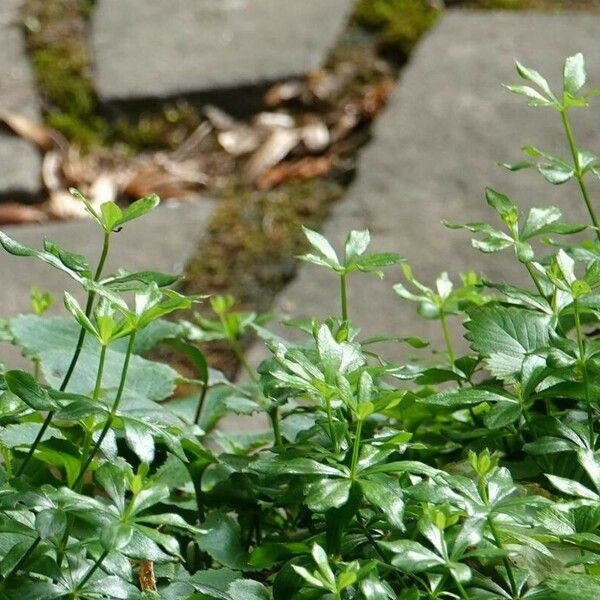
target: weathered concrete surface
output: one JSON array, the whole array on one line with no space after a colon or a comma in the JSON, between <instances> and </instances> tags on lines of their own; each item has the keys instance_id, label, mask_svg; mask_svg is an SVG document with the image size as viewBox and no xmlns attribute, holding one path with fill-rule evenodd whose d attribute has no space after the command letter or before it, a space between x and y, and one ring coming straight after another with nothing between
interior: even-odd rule
<instances>
[{"instance_id":1,"label":"weathered concrete surface","mask_svg":"<svg viewBox=\"0 0 600 600\"><path fill-rule=\"evenodd\" d=\"M95 79L98 92L103 101L113 101L146 98L159 98L255 85L303 73L319 65L349 14L352 2L346 0L98 0L92 19L92 40L95 59Z\"/></svg>"},{"instance_id":2,"label":"weathered concrete surface","mask_svg":"<svg viewBox=\"0 0 600 600\"><path fill-rule=\"evenodd\" d=\"M122 232L113 235L105 272L109 273L120 267L130 271L145 270L154 270L172 273L182 272L188 259L194 251L205 230L213 208L213 202L203 198L196 201L166 203L150 214L125 226ZM63 291L67 290L83 301L81 290L63 273L33 258L13 257L0 248L0 316L5 318L21 313L31 312L29 300L31 285L52 292L57 299L50 312L57 314L63 313ZM25 245L40 248L44 235L68 249L87 256L93 266L99 258L103 238L96 225L89 221L30 226L18 226L3 228L4 232ZM18 354L6 344L0 344L0 360L12 364Z\"/></svg>"},{"instance_id":3,"label":"weathered concrete surface","mask_svg":"<svg viewBox=\"0 0 600 600\"><path fill-rule=\"evenodd\" d=\"M39 116L36 93L23 42L19 12L20 0L1 0L0 5L0 112L16 112L37 120ZM0 126L0 197L21 196L34 196L40 192L40 157L33 145L9 133Z\"/></svg>"},{"instance_id":4,"label":"weathered concrete surface","mask_svg":"<svg viewBox=\"0 0 600 600\"><path fill-rule=\"evenodd\" d=\"M469 233L447 230L439 224L442 219L458 222L487 220L497 222L494 212L484 203L483 191L486 184L508 194L523 206L557 204L572 221L589 223L574 181L556 188L545 182L537 172L527 171L512 174L497 166L497 162L521 159L520 147L527 143L567 157L568 150L556 111L528 108L524 100L509 93L499 83L517 81L512 61L515 57L544 74L558 87L564 58L580 50L585 53L592 86L600 85L600 40L597 34L600 16L588 14L563 15L450 11L421 43L407 67L385 113L378 120L371 145L361 156L357 180L345 201L338 207L323 231L339 249L348 230L367 227L372 232L374 250L400 252L412 263L416 277L431 286L440 271L447 270L453 279L466 268L475 268L494 280L518 279L527 282L522 269L511 254L483 255L471 247ZM399 269L390 269L385 281L359 274L349 280L349 315L367 334L426 335L440 347L439 322L427 322L416 315L415 306L397 298L391 286L402 279ZM280 297L277 308L295 314L320 317L339 312L336 278L324 270L308 265ZM599 106L573 114L574 128L580 147L600 150ZM590 179L591 190L600 211L600 185ZM406 350L395 347L388 349L392 357L404 354Z\"/></svg>"}]
</instances>

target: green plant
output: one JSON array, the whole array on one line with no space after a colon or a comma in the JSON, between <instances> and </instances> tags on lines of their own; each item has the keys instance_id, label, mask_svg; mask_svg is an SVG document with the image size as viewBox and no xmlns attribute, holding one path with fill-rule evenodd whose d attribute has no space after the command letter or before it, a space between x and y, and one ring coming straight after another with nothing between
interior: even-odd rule
<instances>
[{"instance_id":1,"label":"green plant","mask_svg":"<svg viewBox=\"0 0 600 600\"><path fill-rule=\"evenodd\" d=\"M0 243L10 254L39 259L80 283L86 304L65 293L68 318L43 316L50 298L37 291L33 296L35 315L13 317L0 325L0 339L18 346L33 362L36 376L21 370L3 371L0 380L0 588L3 599L70 599L371 600L466 599L563 600L597 597L600 589L600 457L598 446L600 347L595 332L600 309L600 253L594 207L584 178L600 172L600 159L576 146L567 111L587 104L583 57L567 58L561 98L539 74L518 64L518 73L534 86L512 86L508 89L560 114L573 161L526 149L536 160L508 168L536 167L553 185L576 180L593 226L563 223L558 207L534 207L525 216L508 196L488 188L485 195L502 228L484 223L446 224L451 228L464 227L480 235L472 244L483 252L511 251L532 281L527 289L465 273L459 288L442 272L433 289L421 283L398 254L368 254L369 232L351 231L341 254L317 231L303 230L312 250L300 258L330 271L340 284L335 313L325 321L285 321L296 330L294 343L266 329L267 317L239 310L227 295L209 299L215 318L197 315L193 321L166 320L164 316L202 300L170 289L178 277L155 272L103 274L113 234L156 207L157 197L145 197L124 210L109 202L97 211L74 190L98 226L105 248L95 269L83 258L45 239L42 250L26 247L0 233ZM401 299L415 302L422 317L439 320L446 347L427 358L394 364L376 349L381 340L407 345L411 355L426 350L428 342L412 336L363 337L352 319L351 282L357 273L376 273L400 262L407 283L394 286ZM227 342L247 372L243 382L232 383L210 368L195 342ZM190 378L143 356L161 342L182 353L197 374ZM241 419L260 413L268 416L268 429L256 432L220 430L220 420L235 413ZM272 354L255 369L240 343L252 331L264 340ZM462 317L470 352L458 356L447 319ZM591 240L568 237L592 231Z\"/></svg>"}]
</instances>

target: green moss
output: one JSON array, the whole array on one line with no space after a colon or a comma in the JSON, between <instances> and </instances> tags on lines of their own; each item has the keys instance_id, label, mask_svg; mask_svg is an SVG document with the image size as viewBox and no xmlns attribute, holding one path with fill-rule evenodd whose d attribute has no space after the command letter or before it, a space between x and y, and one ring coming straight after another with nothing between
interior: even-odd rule
<instances>
[{"instance_id":1,"label":"green moss","mask_svg":"<svg viewBox=\"0 0 600 600\"><path fill-rule=\"evenodd\" d=\"M424 0L358 0L355 9L355 21L365 27L378 31L381 44L387 49L397 52L400 58L405 59L409 54L420 37L435 23L440 11Z\"/></svg>"},{"instance_id":2,"label":"green moss","mask_svg":"<svg viewBox=\"0 0 600 600\"><path fill-rule=\"evenodd\" d=\"M86 38L86 17L91 9L91 0L25 0L23 7L23 18L27 43L31 56L33 69L39 92L44 99L46 123L59 131L69 139L77 142L85 148L105 143L108 126L105 120L99 115L97 99L89 73L89 57Z\"/></svg>"},{"instance_id":3,"label":"green moss","mask_svg":"<svg viewBox=\"0 0 600 600\"><path fill-rule=\"evenodd\" d=\"M304 250L306 243L299 226L319 227L328 215L331 205L342 197L343 190L341 186L330 181L318 180L291 182L273 190L259 191L233 187L225 192L213 217L206 237L196 254L197 258L188 266L186 288L187 292L217 293L226 291L233 294L240 302L260 310L267 310L273 297L294 274L296 264L292 257Z\"/></svg>"}]
</instances>

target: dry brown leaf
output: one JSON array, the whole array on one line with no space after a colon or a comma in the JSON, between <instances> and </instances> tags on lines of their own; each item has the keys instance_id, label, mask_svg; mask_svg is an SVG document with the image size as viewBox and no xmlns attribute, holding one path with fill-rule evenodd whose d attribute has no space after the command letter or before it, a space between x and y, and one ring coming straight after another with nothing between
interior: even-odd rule
<instances>
[{"instance_id":1,"label":"dry brown leaf","mask_svg":"<svg viewBox=\"0 0 600 600\"><path fill-rule=\"evenodd\" d=\"M278 163L287 156L292 149L298 144L300 137L298 130L282 129L275 129L264 143L254 154L245 165L243 177L244 181L249 184L253 183L267 170Z\"/></svg>"},{"instance_id":2,"label":"dry brown leaf","mask_svg":"<svg viewBox=\"0 0 600 600\"><path fill-rule=\"evenodd\" d=\"M139 572L139 578L140 588L142 592L148 591L151 592L157 592L156 580L153 567L153 561L142 561L140 565Z\"/></svg>"},{"instance_id":3,"label":"dry brown leaf","mask_svg":"<svg viewBox=\"0 0 600 600\"><path fill-rule=\"evenodd\" d=\"M226 152L233 156L241 156L254 151L259 145L261 141L261 137L254 128L246 126L242 126L235 129L220 132L217 137L220 144Z\"/></svg>"},{"instance_id":4,"label":"dry brown leaf","mask_svg":"<svg viewBox=\"0 0 600 600\"><path fill-rule=\"evenodd\" d=\"M40 208L19 203L13 202L2 202L0 205L0 225L35 223L40 223L48 220L48 216L46 212Z\"/></svg>"},{"instance_id":5,"label":"dry brown leaf","mask_svg":"<svg viewBox=\"0 0 600 600\"><path fill-rule=\"evenodd\" d=\"M290 129L295 127L296 125L295 119L289 114L281 112L261 112L255 116L252 122L255 127L261 129L269 131L276 129Z\"/></svg>"},{"instance_id":6,"label":"dry brown leaf","mask_svg":"<svg viewBox=\"0 0 600 600\"><path fill-rule=\"evenodd\" d=\"M204 113L209 121L216 130L223 130L232 129L239 125L238 121L226 112L214 106L210 105L204 108Z\"/></svg>"},{"instance_id":7,"label":"dry brown leaf","mask_svg":"<svg viewBox=\"0 0 600 600\"><path fill-rule=\"evenodd\" d=\"M260 189L268 189L285 182L292 180L306 180L325 175L332 169L332 159L329 155L321 157L305 157L296 161L291 161L283 162L273 167L259 177L256 182L256 186Z\"/></svg>"},{"instance_id":8,"label":"dry brown leaf","mask_svg":"<svg viewBox=\"0 0 600 600\"><path fill-rule=\"evenodd\" d=\"M299 97L306 88L306 84L303 82L295 80L277 84L271 87L266 93L264 99L266 105L271 107L276 106L286 101Z\"/></svg>"},{"instance_id":9,"label":"dry brown leaf","mask_svg":"<svg viewBox=\"0 0 600 600\"><path fill-rule=\"evenodd\" d=\"M63 136L56 131L49 128L42 124L20 114L4 112L0 114L0 120L8 126L16 135L32 142L44 151L56 148L66 149L67 143Z\"/></svg>"},{"instance_id":10,"label":"dry brown leaf","mask_svg":"<svg viewBox=\"0 0 600 600\"><path fill-rule=\"evenodd\" d=\"M304 144L308 151L317 153L326 149L330 142L330 136L328 128L324 123L317 121L306 125L301 128L301 137Z\"/></svg>"},{"instance_id":11,"label":"dry brown leaf","mask_svg":"<svg viewBox=\"0 0 600 600\"><path fill-rule=\"evenodd\" d=\"M48 191L55 191L61 188L64 188L64 184L62 174L62 166L64 158L63 153L56 150L50 150L44 154L42 161L42 168L41 172L42 176L42 182Z\"/></svg>"}]
</instances>

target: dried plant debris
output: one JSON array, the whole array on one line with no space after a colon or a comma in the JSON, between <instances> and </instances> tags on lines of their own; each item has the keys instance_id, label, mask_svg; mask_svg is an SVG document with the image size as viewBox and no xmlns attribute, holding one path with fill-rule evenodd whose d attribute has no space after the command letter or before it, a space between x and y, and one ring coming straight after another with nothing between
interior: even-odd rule
<instances>
[{"instance_id":1,"label":"dried plant debris","mask_svg":"<svg viewBox=\"0 0 600 600\"><path fill-rule=\"evenodd\" d=\"M164 199L185 197L200 190L214 197L220 197L233 186L264 190L292 182L326 177L335 178L353 167L346 161L366 139L362 132L384 105L393 86L394 78L390 66L378 58L372 48L365 47L360 61L354 50L344 57L343 52L326 67L309 72L304 78L277 83L265 95L265 110L242 120L234 117L215 106L207 106L198 114L196 127L188 130L176 146L133 153L127 145L114 143L108 146L86 147L69 139L58 130L15 113L0 114L0 119L13 133L34 143L43 155L40 177L46 193L45 201L29 211L5 210L4 221L17 223L50 219L85 219L88 215L67 191L71 186L81 189L95 206L108 201L127 202L151 192L157 193Z\"/></svg>"}]
</instances>

